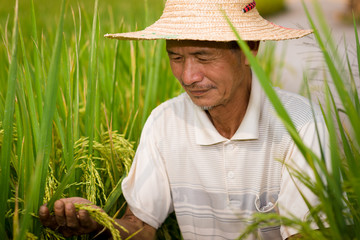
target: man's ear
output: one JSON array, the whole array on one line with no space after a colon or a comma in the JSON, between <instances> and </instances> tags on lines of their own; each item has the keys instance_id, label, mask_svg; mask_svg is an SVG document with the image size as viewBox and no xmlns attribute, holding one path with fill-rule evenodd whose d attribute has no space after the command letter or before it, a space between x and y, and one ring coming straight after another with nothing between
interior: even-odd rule
<instances>
[{"instance_id":1,"label":"man's ear","mask_svg":"<svg viewBox=\"0 0 360 240\"><path fill-rule=\"evenodd\" d=\"M253 55L256 56L257 56L258 50L259 50L260 42L261 41L249 41L248 44L250 48ZM250 64L250 63L246 57L245 59L245 65L249 66Z\"/></svg>"}]
</instances>

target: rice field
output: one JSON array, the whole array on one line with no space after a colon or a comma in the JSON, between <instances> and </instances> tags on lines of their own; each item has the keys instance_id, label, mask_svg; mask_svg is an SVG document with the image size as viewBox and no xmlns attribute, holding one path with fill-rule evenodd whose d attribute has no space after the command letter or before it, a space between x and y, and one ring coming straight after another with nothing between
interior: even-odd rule
<instances>
[{"instance_id":1,"label":"rice field","mask_svg":"<svg viewBox=\"0 0 360 240\"><path fill-rule=\"evenodd\" d=\"M165 42L122 42L106 39L102 36L108 32L134 30L156 17L154 8L161 11L163 2L157 2L158 5L145 1L130 5L124 1L113 8L110 2L86 1L76 3L68 1L49 3L38 1L19 1L18 5L8 2L12 9L5 18L1 14L0 32L3 43L0 48L1 75L0 108L1 186L0 233L8 239L20 239L38 237L51 239L55 233L42 230L36 216L38 207L47 201L51 208L55 199L68 196L82 196L103 207L110 216L116 216L123 208L124 200L121 194L120 182L129 169L143 124L153 108L163 101L178 94L182 90L167 67L167 56L163 48ZM136 15L144 16L136 20L130 19ZM47 5L48 12L41 9Z\"/></svg>"},{"instance_id":2,"label":"rice field","mask_svg":"<svg viewBox=\"0 0 360 240\"><path fill-rule=\"evenodd\" d=\"M100 206L113 218L122 214L125 202L121 192L120 182L129 170L138 142L142 127L151 110L163 101L179 94L182 90L168 67L167 55L164 49L165 41L116 41L103 38L104 33L120 32L144 28L160 16L164 4L163 0L118 1L107 0L80 1L10 0L2 0L0 12L0 87L0 235L7 239L62 239L55 232L42 228L37 217L37 209L46 201L51 208L56 198L78 196L84 197ZM333 147L331 173L323 165L323 159L315 157L298 141L299 146L312 164L319 166L326 178L311 182L299 173L293 172L321 197L321 206L312 206L313 211L309 222L304 223L291 219L282 219L276 216L257 217L253 227L265 224L283 223L298 226L309 239L334 239L338 236L346 236L341 239L360 239L359 230L360 134L357 125L360 121L360 105L355 82L359 79L358 73L352 72L352 63L342 61L336 54L336 46L324 42L322 33L328 34L324 23L317 36L319 47L323 53L329 75L324 79L335 84L337 94L342 97L341 107L334 104L331 90L326 88L327 101L323 109L330 133ZM280 69L263 71L257 59L252 59L253 66L268 93L294 138L298 140L284 111L271 91L268 78ZM171 216L158 232L158 239L181 239L174 216ZM340 110L348 116L351 122L350 128L343 128L337 114ZM310 231L308 225L313 220L322 230L326 221L331 227L329 231ZM264 68L270 60L275 46L270 46L270 52L262 57L261 64ZM357 48L358 63L360 58L360 44ZM325 220L318 218L319 214L325 214ZM245 53L247 47L242 43Z\"/></svg>"}]
</instances>

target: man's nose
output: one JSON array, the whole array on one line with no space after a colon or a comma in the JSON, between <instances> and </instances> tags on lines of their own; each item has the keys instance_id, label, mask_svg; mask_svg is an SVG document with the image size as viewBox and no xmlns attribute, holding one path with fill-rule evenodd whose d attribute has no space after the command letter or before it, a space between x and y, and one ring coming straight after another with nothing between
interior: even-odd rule
<instances>
[{"instance_id":1,"label":"man's nose","mask_svg":"<svg viewBox=\"0 0 360 240\"><path fill-rule=\"evenodd\" d=\"M183 71L181 77L182 83L187 86L200 81L203 79L203 75L200 69L200 66L191 59L187 59L184 63Z\"/></svg>"}]
</instances>

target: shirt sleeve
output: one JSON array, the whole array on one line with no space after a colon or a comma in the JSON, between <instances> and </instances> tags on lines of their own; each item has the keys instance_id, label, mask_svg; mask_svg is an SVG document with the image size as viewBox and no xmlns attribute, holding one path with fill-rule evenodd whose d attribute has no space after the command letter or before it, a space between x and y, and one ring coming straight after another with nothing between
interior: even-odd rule
<instances>
[{"instance_id":1,"label":"shirt sleeve","mask_svg":"<svg viewBox=\"0 0 360 240\"><path fill-rule=\"evenodd\" d=\"M311 205L315 205L318 203L318 199L307 187L294 177L292 178L289 173L288 169L284 165L282 175L281 190L279 196L278 203L280 214L283 216L291 218L295 217L301 220L305 220L309 213L309 210L298 189L302 192ZM321 147L324 149L325 159L329 155L328 136L327 130L323 118L319 116L316 122L319 132L319 137L316 132L316 126L314 120L306 124L301 128L299 133L306 146L312 149L317 156L321 156ZM306 161L302 154L293 142L285 161L285 162L296 169L308 175L312 179L314 179L314 175L313 171ZM292 227L281 226L281 234L283 239L285 239L292 235L296 234L298 231ZM316 228L315 224L310 227ZM319 138L322 145L320 146Z\"/></svg>"},{"instance_id":2,"label":"shirt sleeve","mask_svg":"<svg viewBox=\"0 0 360 240\"><path fill-rule=\"evenodd\" d=\"M156 138L154 124L150 116L143 129L141 136L139 145L132 165L129 173L122 183L122 190L129 207L135 216L156 229L160 227L167 217L173 210L173 206L168 178L167 176L165 167L160 154L156 145Z\"/></svg>"}]
</instances>

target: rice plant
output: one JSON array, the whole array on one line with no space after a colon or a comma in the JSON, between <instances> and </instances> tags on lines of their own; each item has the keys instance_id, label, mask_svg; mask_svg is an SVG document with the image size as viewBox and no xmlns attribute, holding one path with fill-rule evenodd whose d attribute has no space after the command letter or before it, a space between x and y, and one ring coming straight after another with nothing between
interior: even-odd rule
<instances>
[{"instance_id":1,"label":"rice plant","mask_svg":"<svg viewBox=\"0 0 360 240\"><path fill-rule=\"evenodd\" d=\"M48 19L54 24L39 30L37 8L34 1L16 4L12 24L8 18L0 24L0 32L3 43L0 47L1 76L6 76L6 81L1 77L0 103L0 149L1 153L0 170L1 205L0 210L0 231L4 239L64 239L55 232L41 227L37 215L38 208L45 202L51 209L55 200L63 197L80 196L88 199L104 209L108 216L113 217L119 216L124 209L125 200L122 195L121 182L124 177L128 173L140 133L145 120L155 106L165 100L178 94L181 87L171 75L170 70L167 66L167 56L163 48L164 42L124 42L113 41L103 38L104 33L136 29L136 23L125 25L121 19L114 19L114 14L110 6L96 0L91 2L93 11L89 11L89 1L85 1L77 5L64 0L57 10L60 14L58 20ZM178 234L178 230L167 230L166 225L158 234L169 236ZM138 7L132 11L141 11L152 22L151 14L147 7L143 8ZM150 4L146 1L135 5L143 6L154 5L161 9L162 5ZM24 12L24 8L30 9L30 17L19 14ZM123 9L124 16L132 15L127 9ZM102 220L109 221L104 216L99 215ZM146 25L145 21L139 25Z\"/></svg>"}]
</instances>

